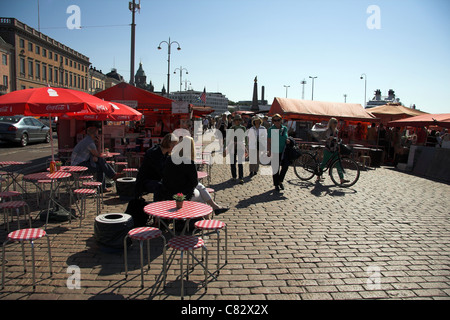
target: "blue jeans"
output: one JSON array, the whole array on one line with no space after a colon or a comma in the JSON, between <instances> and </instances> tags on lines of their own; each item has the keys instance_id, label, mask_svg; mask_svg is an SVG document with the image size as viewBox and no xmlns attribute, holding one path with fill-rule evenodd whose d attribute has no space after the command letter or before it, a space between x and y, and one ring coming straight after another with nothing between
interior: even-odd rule
<instances>
[{"instance_id":1,"label":"blue jeans","mask_svg":"<svg viewBox=\"0 0 450 320\"><path fill-rule=\"evenodd\" d=\"M85 161L77 165L87 167L90 172L96 173L96 181L98 182L102 182L102 185L103 191L106 187L106 182L104 178L104 176L108 177L108 178L112 179L116 174L115 170L107 163L106 162L104 158L98 158L98 160L95 167L92 166L90 160Z\"/></svg>"}]
</instances>

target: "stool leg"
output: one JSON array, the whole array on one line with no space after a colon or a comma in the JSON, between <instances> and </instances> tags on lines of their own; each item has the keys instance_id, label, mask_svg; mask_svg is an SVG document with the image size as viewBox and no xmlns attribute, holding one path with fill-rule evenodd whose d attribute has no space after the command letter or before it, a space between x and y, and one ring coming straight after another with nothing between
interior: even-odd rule
<instances>
[{"instance_id":1,"label":"stool leg","mask_svg":"<svg viewBox=\"0 0 450 320\"><path fill-rule=\"evenodd\" d=\"M147 239L147 255L148 269L150 269L150 241L151 240Z\"/></svg>"},{"instance_id":2,"label":"stool leg","mask_svg":"<svg viewBox=\"0 0 450 320\"><path fill-rule=\"evenodd\" d=\"M35 259L34 246L34 242L32 241L30 241L32 254L32 273L33 285L33 289L34 291L36 287L35 280Z\"/></svg>"},{"instance_id":3,"label":"stool leg","mask_svg":"<svg viewBox=\"0 0 450 320\"><path fill-rule=\"evenodd\" d=\"M219 252L220 242L220 232L219 230L215 231L217 232L217 272L219 275L220 271L219 267L220 265L220 256Z\"/></svg>"},{"instance_id":4,"label":"stool leg","mask_svg":"<svg viewBox=\"0 0 450 320\"><path fill-rule=\"evenodd\" d=\"M140 255L141 271L141 288L145 287L144 286L144 282L143 267L143 242L141 239L140 244Z\"/></svg>"},{"instance_id":5,"label":"stool leg","mask_svg":"<svg viewBox=\"0 0 450 320\"><path fill-rule=\"evenodd\" d=\"M127 258L127 236L128 238L127 234L124 238L124 258L125 274L125 278L127 278L128 271Z\"/></svg>"},{"instance_id":6,"label":"stool leg","mask_svg":"<svg viewBox=\"0 0 450 320\"><path fill-rule=\"evenodd\" d=\"M166 240L164 236L160 236L163 238L163 278L164 288L166 285L166 263L167 265L166 256Z\"/></svg>"},{"instance_id":7,"label":"stool leg","mask_svg":"<svg viewBox=\"0 0 450 320\"><path fill-rule=\"evenodd\" d=\"M180 262L181 268L180 274L181 280L180 278L181 282L181 300L184 300L184 284L183 277L184 279L183 272L183 252L185 251L181 250L181 264Z\"/></svg>"},{"instance_id":8,"label":"stool leg","mask_svg":"<svg viewBox=\"0 0 450 320\"><path fill-rule=\"evenodd\" d=\"M52 262L51 253L50 240L48 236L48 235L45 236L47 237L48 251L49 265L50 275L52 276L53 273L52 268Z\"/></svg>"},{"instance_id":9,"label":"stool leg","mask_svg":"<svg viewBox=\"0 0 450 320\"><path fill-rule=\"evenodd\" d=\"M8 240L3 243L2 258L2 289L4 288L5 276L5 263L6 265L5 257L6 245L8 242Z\"/></svg>"},{"instance_id":10,"label":"stool leg","mask_svg":"<svg viewBox=\"0 0 450 320\"><path fill-rule=\"evenodd\" d=\"M228 258L227 260L228 254L228 242L227 238L228 240L227 230L227 226L225 226L224 230L225 228L225 263L228 263Z\"/></svg>"},{"instance_id":11,"label":"stool leg","mask_svg":"<svg viewBox=\"0 0 450 320\"><path fill-rule=\"evenodd\" d=\"M207 289L207 281L208 265L208 251L206 247L207 246L203 246L203 248L202 252L204 249L206 257L205 269L204 274L205 272L205 292Z\"/></svg>"}]
</instances>

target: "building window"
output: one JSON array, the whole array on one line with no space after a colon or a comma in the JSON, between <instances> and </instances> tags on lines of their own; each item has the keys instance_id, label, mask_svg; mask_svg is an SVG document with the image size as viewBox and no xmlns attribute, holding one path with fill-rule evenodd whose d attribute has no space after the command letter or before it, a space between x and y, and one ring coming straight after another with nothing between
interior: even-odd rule
<instances>
[{"instance_id":1,"label":"building window","mask_svg":"<svg viewBox=\"0 0 450 320\"><path fill-rule=\"evenodd\" d=\"M7 65L7 55L6 54L2 54L2 63L3 65Z\"/></svg>"},{"instance_id":2,"label":"building window","mask_svg":"<svg viewBox=\"0 0 450 320\"><path fill-rule=\"evenodd\" d=\"M53 78L53 69L50 65L49 68L49 73L48 71L49 79L48 78L49 82L52 82L53 81L52 76Z\"/></svg>"},{"instance_id":3,"label":"building window","mask_svg":"<svg viewBox=\"0 0 450 320\"><path fill-rule=\"evenodd\" d=\"M8 88L8 76L4 75L3 78L3 85L7 87L5 88Z\"/></svg>"},{"instance_id":4,"label":"building window","mask_svg":"<svg viewBox=\"0 0 450 320\"><path fill-rule=\"evenodd\" d=\"M42 69L42 80L46 81L47 79L47 65L43 64Z\"/></svg>"},{"instance_id":5,"label":"building window","mask_svg":"<svg viewBox=\"0 0 450 320\"><path fill-rule=\"evenodd\" d=\"M40 79L40 63L38 62L37 61L35 65L36 69L36 78L39 79Z\"/></svg>"},{"instance_id":6,"label":"building window","mask_svg":"<svg viewBox=\"0 0 450 320\"><path fill-rule=\"evenodd\" d=\"M33 45L30 41L28 44L28 51L33 51Z\"/></svg>"},{"instance_id":7,"label":"building window","mask_svg":"<svg viewBox=\"0 0 450 320\"><path fill-rule=\"evenodd\" d=\"M45 49L43 49L42 52L43 57L47 57L47 50Z\"/></svg>"},{"instance_id":8,"label":"building window","mask_svg":"<svg viewBox=\"0 0 450 320\"><path fill-rule=\"evenodd\" d=\"M54 56L54 61L58 61L58 55L56 52Z\"/></svg>"},{"instance_id":9,"label":"building window","mask_svg":"<svg viewBox=\"0 0 450 320\"><path fill-rule=\"evenodd\" d=\"M48 56L49 59L53 59L53 54L50 50Z\"/></svg>"},{"instance_id":10,"label":"building window","mask_svg":"<svg viewBox=\"0 0 450 320\"><path fill-rule=\"evenodd\" d=\"M68 66L68 60L69 59L65 58L65 65Z\"/></svg>"},{"instance_id":11,"label":"building window","mask_svg":"<svg viewBox=\"0 0 450 320\"><path fill-rule=\"evenodd\" d=\"M57 85L58 81L58 71L55 67L54 72L54 83L56 83Z\"/></svg>"},{"instance_id":12,"label":"building window","mask_svg":"<svg viewBox=\"0 0 450 320\"><path fill-rule=\"evenodd\" d=\"M72 67L73 63L72 64L72 60L69 61L69 66Z\"/></svg>"},{"instance_id":13,"label":"building window","mask_svg":"<svg viewBox=\"0 0 450 320\"><path fill-rule=\"evenodd\" d=\"M25 76L25 60L24 58L20 58L20 72L21 76Z\"/></svg>"},{"instance_id":14,"label":"building window","mask_svg":"<svg viewBox=\"0 0 450 320\"><path fill-rule=\"evenodd\" d=\"M33 61L29 60L28 63L28 75L29 77L33 77Z\"/></svg>"},{"instance_id":15,"label":"building window","mask_svg":"<svg viewBox=\"0 0 450 320\"><path fill-rule=\"evenodd\" d=\"M36 45L35 48L35 52L36 54L40 54L40 47Z\"/></svg>"},{"instance_id":16,"label":"building window","mask_svg":"<svg viewBox=\"0 0 450 320\"><path fill-rule=\"evenodd\" d=\"M72 78L72 74L70 74L69 79L69 86L72 87L73 85Z\"/></svg>"},{"instance_id":17,"label":"building window","mask_svg":"<svg viewBox=\"0 0 450 320\"><path fill-rule=\"evenodd\" d=\"M25 45L25 43L24 39L19 39L19 44L20 48L24 49Z\"/></svg>"},{"instance_id":18,"label":"building window","mask_svg":"<svg viewBox=\"0 0 450 320\"><path fill-rule=\"evenodd\" d=\"M68 74L66 71L65 76L65 86L69 85L68 84Z\"/></svg>"}]
</instances>

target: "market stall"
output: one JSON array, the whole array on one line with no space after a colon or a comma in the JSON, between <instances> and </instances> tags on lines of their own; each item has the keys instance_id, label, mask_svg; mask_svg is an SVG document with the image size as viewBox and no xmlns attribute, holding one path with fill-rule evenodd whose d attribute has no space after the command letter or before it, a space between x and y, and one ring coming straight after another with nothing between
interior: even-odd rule
<instances>
[{"instance_id":1,"label":"market stall","mask_svg":"<svg viewBox=\"0 0 450 320\"><path fill-rule=\"evenodd\" d=\"M315 140L311 133L312 127L317 123L327 123L332 116L339 121L339 127L341 138L348 143L359 143L364 144L367 128L372 122L379 122L379 120L365 109L359 104L302 100L275 97L268 115L271 116L278 113L283 116L284 121L296 121L295 137L300 139L306 142L310 142Z\"/></svg>"},{"instance_id":2,"label":"market stall","mask_svg":"<svg viewBox=\"0 0 450 320\"><path fill-rule=\"evenodd\" d=\"M379 118L381 123L382 123L386 126L391 121L393 121L425 114L427 113L416 109L408 108L403 106L399 103L388 103L388 104L381 106L374 107L369 109L370 113L374 115L375 117Z\"/></svg>"}]
</instances>

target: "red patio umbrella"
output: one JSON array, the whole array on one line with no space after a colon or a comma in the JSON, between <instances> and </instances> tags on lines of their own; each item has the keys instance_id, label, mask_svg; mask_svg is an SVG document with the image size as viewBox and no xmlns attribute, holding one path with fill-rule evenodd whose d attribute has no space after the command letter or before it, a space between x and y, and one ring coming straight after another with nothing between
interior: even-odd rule
<instances>
[{"instance_id":1,"label":"red patio umbrella","mask_svg":"<svg viewBox=\"0 0 450 320\"><path fill-rule=\"evenodd\" d=\"M52 116L61 116L67 113L85 111L90 113L107 114L112 112L112 106L103 100L84 92L69 89L48 87L40 87L42 88L25 89L11 92L0 97L0 115L23 115L28 116L49 115L50 121ZM53 143L53 139L51 134L52 160L54 159Z\"/></svg>"}]
</instances>

